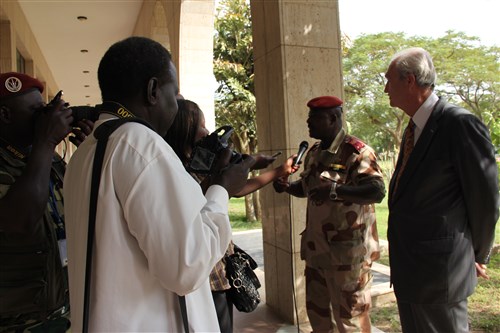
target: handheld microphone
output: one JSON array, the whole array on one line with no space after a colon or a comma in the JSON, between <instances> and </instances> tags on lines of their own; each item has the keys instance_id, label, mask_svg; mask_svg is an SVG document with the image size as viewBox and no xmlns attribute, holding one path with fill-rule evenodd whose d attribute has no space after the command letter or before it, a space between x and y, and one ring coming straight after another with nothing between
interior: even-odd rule
<instances>
[{"instance_id":1,"label":"handheld microphone","mask_svg":"<svg viewBox=\"0 0 500 333\"><path fill-rule=\"evenodd\" d=\"M298 151L296 159L295 157L294 160L293 165L294 167L298 165L300 162L302 158L308 147L308 142L306 141L302 141L299 146L299 150Z\"/></svg>"}]
</instances>

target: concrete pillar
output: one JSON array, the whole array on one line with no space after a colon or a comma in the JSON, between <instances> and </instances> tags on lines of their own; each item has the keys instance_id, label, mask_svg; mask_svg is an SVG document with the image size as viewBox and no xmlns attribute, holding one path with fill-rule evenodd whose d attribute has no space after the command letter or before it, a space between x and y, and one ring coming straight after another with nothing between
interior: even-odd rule
<instances>
[{"instance_id":1,"label":"concrete pillar","mask_svg":"<svg viewBox=\"0 0 500 333\"><path fill-rule=\"evenodd\" d=\"M173 0L159 0L155 1L145 1L134 30L134 35L146 36L160 42L171 52L174 63L178 71L178 76L180 92L184 97L197 103L204 112L207 127L211 132L215 127L215 114L214 107L215 81L213 73L213 38L215 5L214 0L195 1Z\"/></svg>"},{"instance_id":2,"label":"concrete pillar","mask_svg":"<svg viewBox=\"0 0 500 333\"><path fill-rule=\"evenodd\" d=\"M16 51L19 51L26 61L26 69L27 73L34 76L46 84L46 93L43 97L55 95L58 90L58 86L55 81L51 71L45 59L36 39L22 10L18 0L11 1L0 1L0 72L17 71L16 56Z\"/></svg>"},{"instance_id":3,"label":"concrete pillar","mask_svg":"<svg viewBox=\"0 0 500 333\"><path fill-rule=\"evenodd\" d=\"M198 104L204 113L206 122L206 127L212 132L215 128L215 117L214 100L216 84L213 72L213 50L214 20L215 4L214 0L206 0L202 1L183 1L181 6L179 23L180 27L179 32L179 61L178 70L180 90L181 94L187 99L192 100Z\"/></svg>"},{"instance_id":4,"label":"concrete pillar","mask_svg":"<svg viewBox=\"0 0 500 333\"><path fill-rule=\"evenodd\" d=\"M284 151L279 162L297 150L301 140L308 140L311 146L313 140L309 138L306 122L308 111L306 104L309 99L323 95L335 95L343 98L342 80L340 32L338 16L338 1L286 0L274 0L258 1L252 0L251 5L253 32L259 150L266 152ZM266 287L266 304L271 307L284 319L294 323L307 321L305 302L304 263L300 258L300 232L305 228L305 217L306 199L290 197L286 194L275 194L271 185L261 190L263 209L263 233ZM294 298L297 302L298 318L295 313Z\"/></svg>"},{"instance_id":5,"label":"concrete pillar","mask_svg":"<svg viewBox=\"0 0 500 333\"><path fill-rule=\"evenodd\" d=\"M10 21L5 20L1 20L0 23L0 73L5 72L15 71L16 67L16 55L15 40L11 26Z\"/></svg>"}]
</instances>

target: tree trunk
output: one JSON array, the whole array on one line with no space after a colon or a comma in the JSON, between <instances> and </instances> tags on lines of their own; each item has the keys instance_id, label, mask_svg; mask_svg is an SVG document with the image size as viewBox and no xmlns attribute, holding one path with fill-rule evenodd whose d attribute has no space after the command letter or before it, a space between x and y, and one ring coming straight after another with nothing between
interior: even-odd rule
<instances>
[{"instance_id":1,"label":"tree trunk","mask_svg":"<svg viewBox=\"0 0 500 333\"><path fill-rule=\"evenodd\" d=\"M253 154L254 152L252 148L251 140L250 140L246 131L238 132L238 135L233 135L233 141L234 145L240 153L249 154ZM251 193L245 196L245 202L246 218L248 222L253 222L257 220L256 212L257 214L260 212L256 211L255 206L256 199L259 196L255 193ZM249 174L250 177L254 177L257 173L254 171Z\"/></svg>"},{"instance_id":2,"label":"tree trunk","mask_svg":"<svg viewBox=\"0 0 500 333\"><path fill-rule=\"evenodd\" d=\"M246 214L246 218L248 222L252 222L256 221L256 217L253 202L253 193L245 196L245 202Z\"/></svg>"},{"instance_id":3,"label":"tree trunk","mask_svg":"<svg viewBox=\"0 0 500 333\"><path fill-rule=\"evenodd\" d=\"M259 221L262 221L262 209L260 201L260 191L255 191L253 197L253 202L256 219Z\"/></svg>"}]
</instances>

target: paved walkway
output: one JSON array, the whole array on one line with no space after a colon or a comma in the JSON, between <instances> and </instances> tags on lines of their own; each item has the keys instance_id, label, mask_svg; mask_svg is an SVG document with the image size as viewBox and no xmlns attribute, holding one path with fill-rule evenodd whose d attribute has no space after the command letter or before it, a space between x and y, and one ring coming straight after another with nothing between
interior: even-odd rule
<instances>
[{"instance_id":1,"label":"paved walkway","mask_svg":"<svg viewBox=\"0 0 500 333\"><path fill-rule=\"evenodd\" d=\"M311 328L309 324L302 324L298 327L286 322L277 316L265 302L265 285L264 268L262 248L262 234L261 229L232 234L234 242L250 254L255 259L259 266L255 271L262 285L259 290L262 300L256 310L250 313L242 313L234 309L234 333L307 333L311 332ZM374 305L386 302L393 297L392 292L389 288L389 270L387 266L374 263L372 269L374 277L372 292L372 301ZM384 333L375 327L372 327L372 333Z\"/></svg>"}]
</instances>

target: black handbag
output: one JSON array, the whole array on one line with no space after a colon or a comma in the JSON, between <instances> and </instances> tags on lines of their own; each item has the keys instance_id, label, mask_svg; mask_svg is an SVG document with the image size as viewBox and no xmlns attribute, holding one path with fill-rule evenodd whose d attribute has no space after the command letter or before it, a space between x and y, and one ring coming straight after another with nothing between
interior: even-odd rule
<instances>
[{"instance_id":1,"label":"black handbag","mask_svg":"<svg viewBox=\"0 0 500 333\"><path fill-rule=\"evenodd\" d=\"M260 282L254 271L257 267L257 264L253 258L240 248L234 244L234 254L225 256L226 272L226 276L229 281L231 288L227 291L227 295L239 312L251 312L255 310L260 302L260 295L257 289L261 287Z\"/></svg>"}]
</instances>

